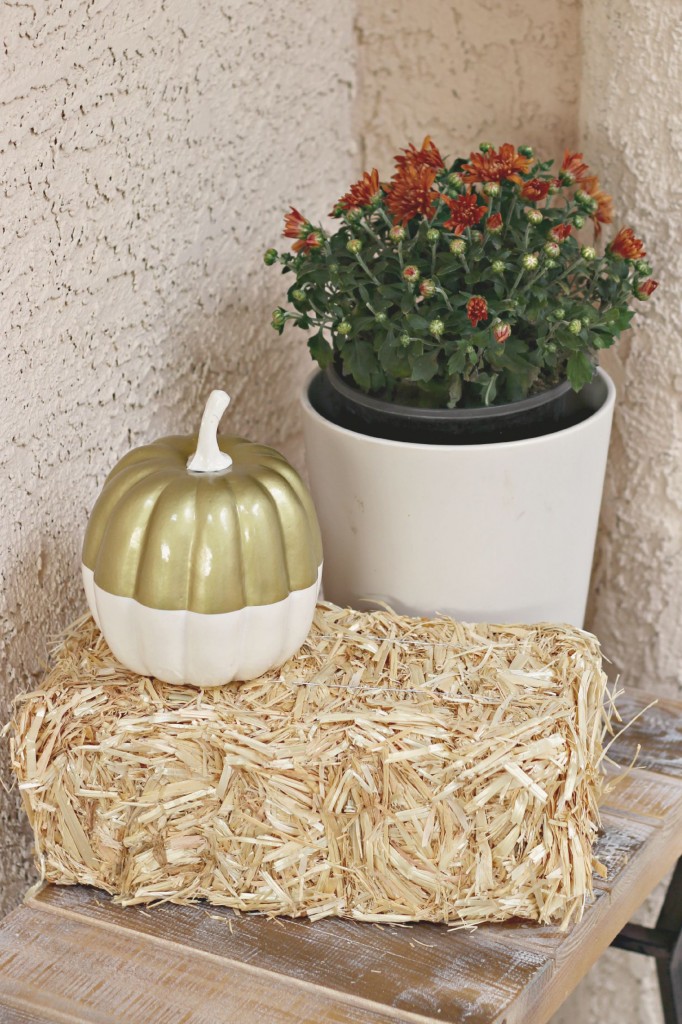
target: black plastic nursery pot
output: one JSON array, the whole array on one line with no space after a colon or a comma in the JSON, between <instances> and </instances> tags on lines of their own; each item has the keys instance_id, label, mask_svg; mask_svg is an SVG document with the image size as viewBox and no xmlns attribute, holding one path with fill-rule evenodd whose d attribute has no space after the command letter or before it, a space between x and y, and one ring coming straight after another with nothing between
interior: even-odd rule
<instances>
[{"instance_id":1,"label":"black plastic nursery pot","mask_svg":"<svg viewBox=\"0 0 682 1024\"><path fill-rule=\"evenodd\" d=\"M483 408L427 409L394 403L365 394L345 380L332 365L312 379L309 389L310 403L319 414L336 425L368 436L411 443L472 445L522 440L553 433L578 424L591 415L600 404L593 382L576 395L567 381L545 391L516 402Z\"/></svg>"}]
</instances>

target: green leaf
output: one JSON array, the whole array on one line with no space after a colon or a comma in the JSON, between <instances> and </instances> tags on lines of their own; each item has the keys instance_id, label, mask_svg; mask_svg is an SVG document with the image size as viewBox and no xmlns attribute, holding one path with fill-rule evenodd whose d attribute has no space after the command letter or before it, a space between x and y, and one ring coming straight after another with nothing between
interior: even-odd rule
<instances>
[{"instance_id":1,"label":"green leaf","mask_svg":"<svg viewBox=\"0 0 682 1024\"><path fill-rule=\"evenodd\" d=\"M410 367L407 353L405 349L396 342L395 336L391 331L383 341L378 352L378 357L380 365L387 375L399 378L409 377L410 372Z\"/></svg>"},{"instance_id":2,"label":"green leaf","mask_svg":"<svg viewBox=\"0 0 682 1024\"><path fill-rule=\"evenodd\" d=\"M347 346L343 353L343 365L344 373L351 376L361 389L366 391L370 390L373 375L379 368L371 346L368 342L358 341Z\"/></svg>"},{"instance_id":3,"label":"green leaf","mask_svg":"<svg viewBox=\"0 0 682 1024\"><path fill-rule=\"evenodd\" d=\"M428 329L429 321L415 312L407 315L405 319L407 324L411 330L420 331L424 331Z\"/></svg>"},{"instance_id":4,"label":"green leaf","mask_svg":"<svg viewBox=\"0 0 682 1024\"><path fill-rule=\"evenodd\" d=\"M438 352L435 350L419 356L412 361L412 370L410 379L414 381L419 381L428 382L435 376L438 371Z\"/></svg>"},{"instance_id":5,"label":"green leaf","mask_svg":"<svg viewBox=\"0 0 682 1024\"><path fill-rule=\"evenodd\" d=\"M604 320L613 330L613 332L618 334L627 329L634 315L634 311L621 308L614 308L606 313Z\"/></svg>"},{"instance_id":6,"label":"green leaf","mask_svg":"<svg viewBox=\"0 0 682 1024\"><path fill-rule=\"evenodd\" d=\"M462 373L466 365L466 349L464 346L460 346L449 358L447 364L447 373L453 375Z\"/></svg>"},{"instance_id":7,"label":"green leaf","mask_svg":"<svg viewBox=\"0 0 682 1024\"><path fill-rule=\"evenodd\" d=\"M308 346L312 356L321 368L323 369L331 363L333 359L333 351L331 347L325 339L321 330L319 332L308 339Z\"/></svg>"},{"instance_id":8,"label":"green leaf","mask_svg":"<svg viewBox=\"0 0 682 1024\"><path fill-rule=\"evenodd\" d=\"M587 355L583 352L572 352L567 363L567 377L574 391L578 392L587 384L592 380L594 373L594 367Z\"/></svg>"}]
</instances>

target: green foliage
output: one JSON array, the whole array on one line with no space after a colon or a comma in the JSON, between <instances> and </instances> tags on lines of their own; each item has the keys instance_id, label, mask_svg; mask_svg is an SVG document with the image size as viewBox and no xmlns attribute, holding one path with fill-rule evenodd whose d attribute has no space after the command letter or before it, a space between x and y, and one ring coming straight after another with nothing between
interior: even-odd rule
<instances>
[{"instance_id":1,"label":"green foliage","mask_svg":"<svg viewBox=\"0 0 682 1024\"><path fill-rule=\"evenodd\" d=\"M501 175L497 188L466 173L466 161L459 159L436 169L432 190L436 196L428 213L394 219L392 192L404 171L399 168L391 183L384 184L363 204L351 206L347 196L334 208L339 227L331 233L302 219L295 221L297 254L266 252L265 263L279 263L283 272L292 274L288 307L273 313L273 326L281 334L287 319L308 332L310 353L322 368L333 363L362 390L392 400L433 407L492 405L515 400L568 379L576 392L592 379L598 350L610 347L634 316L628 308L652 268L641 258L625 259L607 245L601 256L576 238L575 217L597 216L596 204L562 168L559 179L551 169L553 163L526 156L524 169L514 177ZM478 221L466 227L455 223L451 203L459 197L476 196ZM484 300L487 316L477 322L469 314L469 300ZM542 198L533 200L527 182L541 183ZM511 333L500 342L497 337L508 323ZM404 219L404 239L394 229ZM570 226L571 232L562 240L562 226Z\"/></svg>"}]
</instances>

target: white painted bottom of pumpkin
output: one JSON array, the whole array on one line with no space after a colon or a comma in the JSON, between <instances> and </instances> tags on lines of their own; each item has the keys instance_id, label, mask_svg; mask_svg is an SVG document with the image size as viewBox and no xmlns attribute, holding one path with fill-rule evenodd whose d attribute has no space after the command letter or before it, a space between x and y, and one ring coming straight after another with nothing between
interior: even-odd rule
<instances>
[{"instance_id":1,"label":"white painted bottom of pumpkin","mask_svg":"<svg viewBox=\"0 0 682 1024\"><path fill-rule=\"evenodd\" d=\"M310 630L319 593L322 569L320 565L317 582L308 588L292 592L283 601L261 606L252 606L226 613L206 614L182 610L160 610L148 607L131 598L111 594L95 584L93 571L82 565L83 582L90 611L115 656L124 666L141 675L154 676L167 683L209 687L256 678L269 670L280 666L301 647Z\"/></svg>"}]
</instances>

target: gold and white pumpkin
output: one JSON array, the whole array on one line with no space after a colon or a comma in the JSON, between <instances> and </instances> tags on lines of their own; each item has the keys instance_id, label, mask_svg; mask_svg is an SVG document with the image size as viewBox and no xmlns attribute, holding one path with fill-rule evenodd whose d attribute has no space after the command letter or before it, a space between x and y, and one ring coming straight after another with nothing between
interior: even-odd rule
<instances>
[{"instance_id":1,"label":"gold and white pumpkin","mask_svg":"<svg viewBox=\"0 0 682 1024\"><path fill-rule=\"evenodd\" d=\"M322 552L318 522L312 500L296 471L277 450L236 437L217 436L218 423L230 400L224 391L213 391L208 400L198 436L168 436L127 453L112 470L95 505L86 530L82 559L83 580L90 610L115 656L129 669L171 683L208 687L253 678L283 663L297 651L309 633L320 588Z\"/></svg>"}]
</instances>

